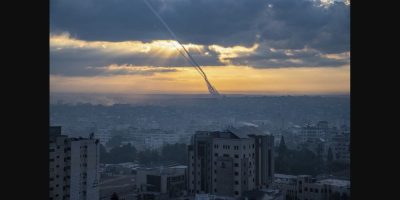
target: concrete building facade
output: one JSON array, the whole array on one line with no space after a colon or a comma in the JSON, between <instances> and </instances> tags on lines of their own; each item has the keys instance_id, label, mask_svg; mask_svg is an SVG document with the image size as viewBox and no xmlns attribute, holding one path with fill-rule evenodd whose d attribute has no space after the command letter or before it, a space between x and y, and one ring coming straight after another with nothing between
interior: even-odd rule
<instances>
[{"instance_id":1,"label":"concrete building facade","mask_svg":"<svg viewBox=\"0 0 400 200\"><path fill-rule=\"evenodd\" d=\"M97 186L100 177L98 172L99 162L99 141L94 139L92 134L90 138L69 138L65 135L61 135L61 127L50 127L49 133L50 138L49 143L49 193L50 199L57 200L55 199L85 200L99 199L99 190Z\"/></svg>"},{"instance_id":2,"label":"concrete building facade","mask_svg":"<svg viewBox=\"0 0 400 200\"><path fill-rule=\"evenodd\" d=\"M192 144L188 146L189 166L188 183L189 193L194 194L207 193L222 196L235 197L239 197L246 191L267 187L273 181L274 167L274 139L272 135L260 134L261 135L251 134L234 133L230 131L217 131L213 132L203 131L197 131L192 139Z\"/></svg>"},{"instance_id":3,"label":"concrete building facade","mask_svg":"<svg viewBox=\"0 0 400 200\"><path fill-rule=\"evenodd\" d=\"M186 179L187 181L187 166L174 166L176 167L160 168L141 168L137 169L136 184L137 192L140 199L171 199L183 196L187 194Z\"/></svg>"}]
</instances>

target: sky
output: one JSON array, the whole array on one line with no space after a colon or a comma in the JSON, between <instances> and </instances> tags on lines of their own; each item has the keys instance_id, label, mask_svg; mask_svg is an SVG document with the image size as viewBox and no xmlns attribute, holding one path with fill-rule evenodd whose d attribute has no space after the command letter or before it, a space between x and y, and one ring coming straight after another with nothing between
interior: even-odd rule
<instances>
[{"instance_id":1,"label":"sky","mask_svg":"<svg viewBox=\"0 0 400 200\"><path fill-rule=\"evenodd\" d=\"M179 40L202 67L213 85L221 94L347 94L350 90L350 1L315 0L147 0L175 33ZM178 43L146 5L143 0L50 0L50 92L97 93L137 93L144 94L173 93L186 94L209 93L201 75L177 51Z\"/></svg>"}]
</instances>

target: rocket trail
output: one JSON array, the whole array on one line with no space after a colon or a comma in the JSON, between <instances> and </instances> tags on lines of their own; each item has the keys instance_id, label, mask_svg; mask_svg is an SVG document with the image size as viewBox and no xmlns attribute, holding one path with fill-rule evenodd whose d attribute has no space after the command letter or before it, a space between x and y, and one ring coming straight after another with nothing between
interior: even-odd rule
<instances>
[{"instance_id":1,"label":"rocket trail","mask_svg":"<svg viewBox=\"0 0 400 200\"><path fill-rule=\"evenodd\" d=\"M180 45L181 49L174 44L175 47L182 56L191 64L192 64L199 73L203 78L207 86L208 90L211 95L219 97L220 95L216 88L210 83L206 74L201 67L194 59L189 52L180 42L177 37L174 33L169 27L163 19L155 10L152 6L147 0L143 0L144 2L152 12L160 21L167 30L178 44ZM184 53L180 50L183 49Z\"/></svg>"}]
</instances>

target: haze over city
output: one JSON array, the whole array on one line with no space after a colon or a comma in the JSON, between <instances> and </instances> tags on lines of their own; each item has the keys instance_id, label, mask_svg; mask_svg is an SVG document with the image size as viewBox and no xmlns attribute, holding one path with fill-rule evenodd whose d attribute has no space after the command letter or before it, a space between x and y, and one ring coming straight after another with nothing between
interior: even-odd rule
<instances>
[{"instance_id":1,"label":"haze over city","mask_svg":"<svg viewBox=\"0 0 400 200\"><path fill-rule=\"evenodd\" d=\"M350 0L91 0L51 0L50 7L49 141L49 195L51 200L251 200L350 200L350 137L351 133L350 114Z\"/></svg>"}]
</instances>

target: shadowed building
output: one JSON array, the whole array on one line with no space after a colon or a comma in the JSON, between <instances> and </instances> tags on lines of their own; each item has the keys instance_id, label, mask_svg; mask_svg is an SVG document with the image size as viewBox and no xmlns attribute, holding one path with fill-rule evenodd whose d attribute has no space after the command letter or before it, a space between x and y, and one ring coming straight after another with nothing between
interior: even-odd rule
<instances>
[{"instance_id":1,"label":"shadowed building","mask_svg":"<svg viewBox=\"0 0 400 200\"><path fill-rule=\"evenodd\" d=\"M188 183L189 193L193 194L206 193L224 196L239 197L246 191L268 187L273 180L274 168L274 136L265 134L245 131L237 129L230 131L216 132L200 131L196 132L192 139L192 144L188 147L189 165Z\"/></svg>"},{"instance_id":2,"label":"shadowed building","mask_svg":"<svg viewBox=\"0 0 400 200\"><path fill-rule=\"evenodd\" d=\"M55 199L86 200L99 199L99 190L97 186L99 176L98 172L99 162L99 142L93 138L92 134L90 138L69 138L65 135L61 135L61 127L49 127L49 191L50 199L57 200Z\"/></svg>"}]
</instances>

